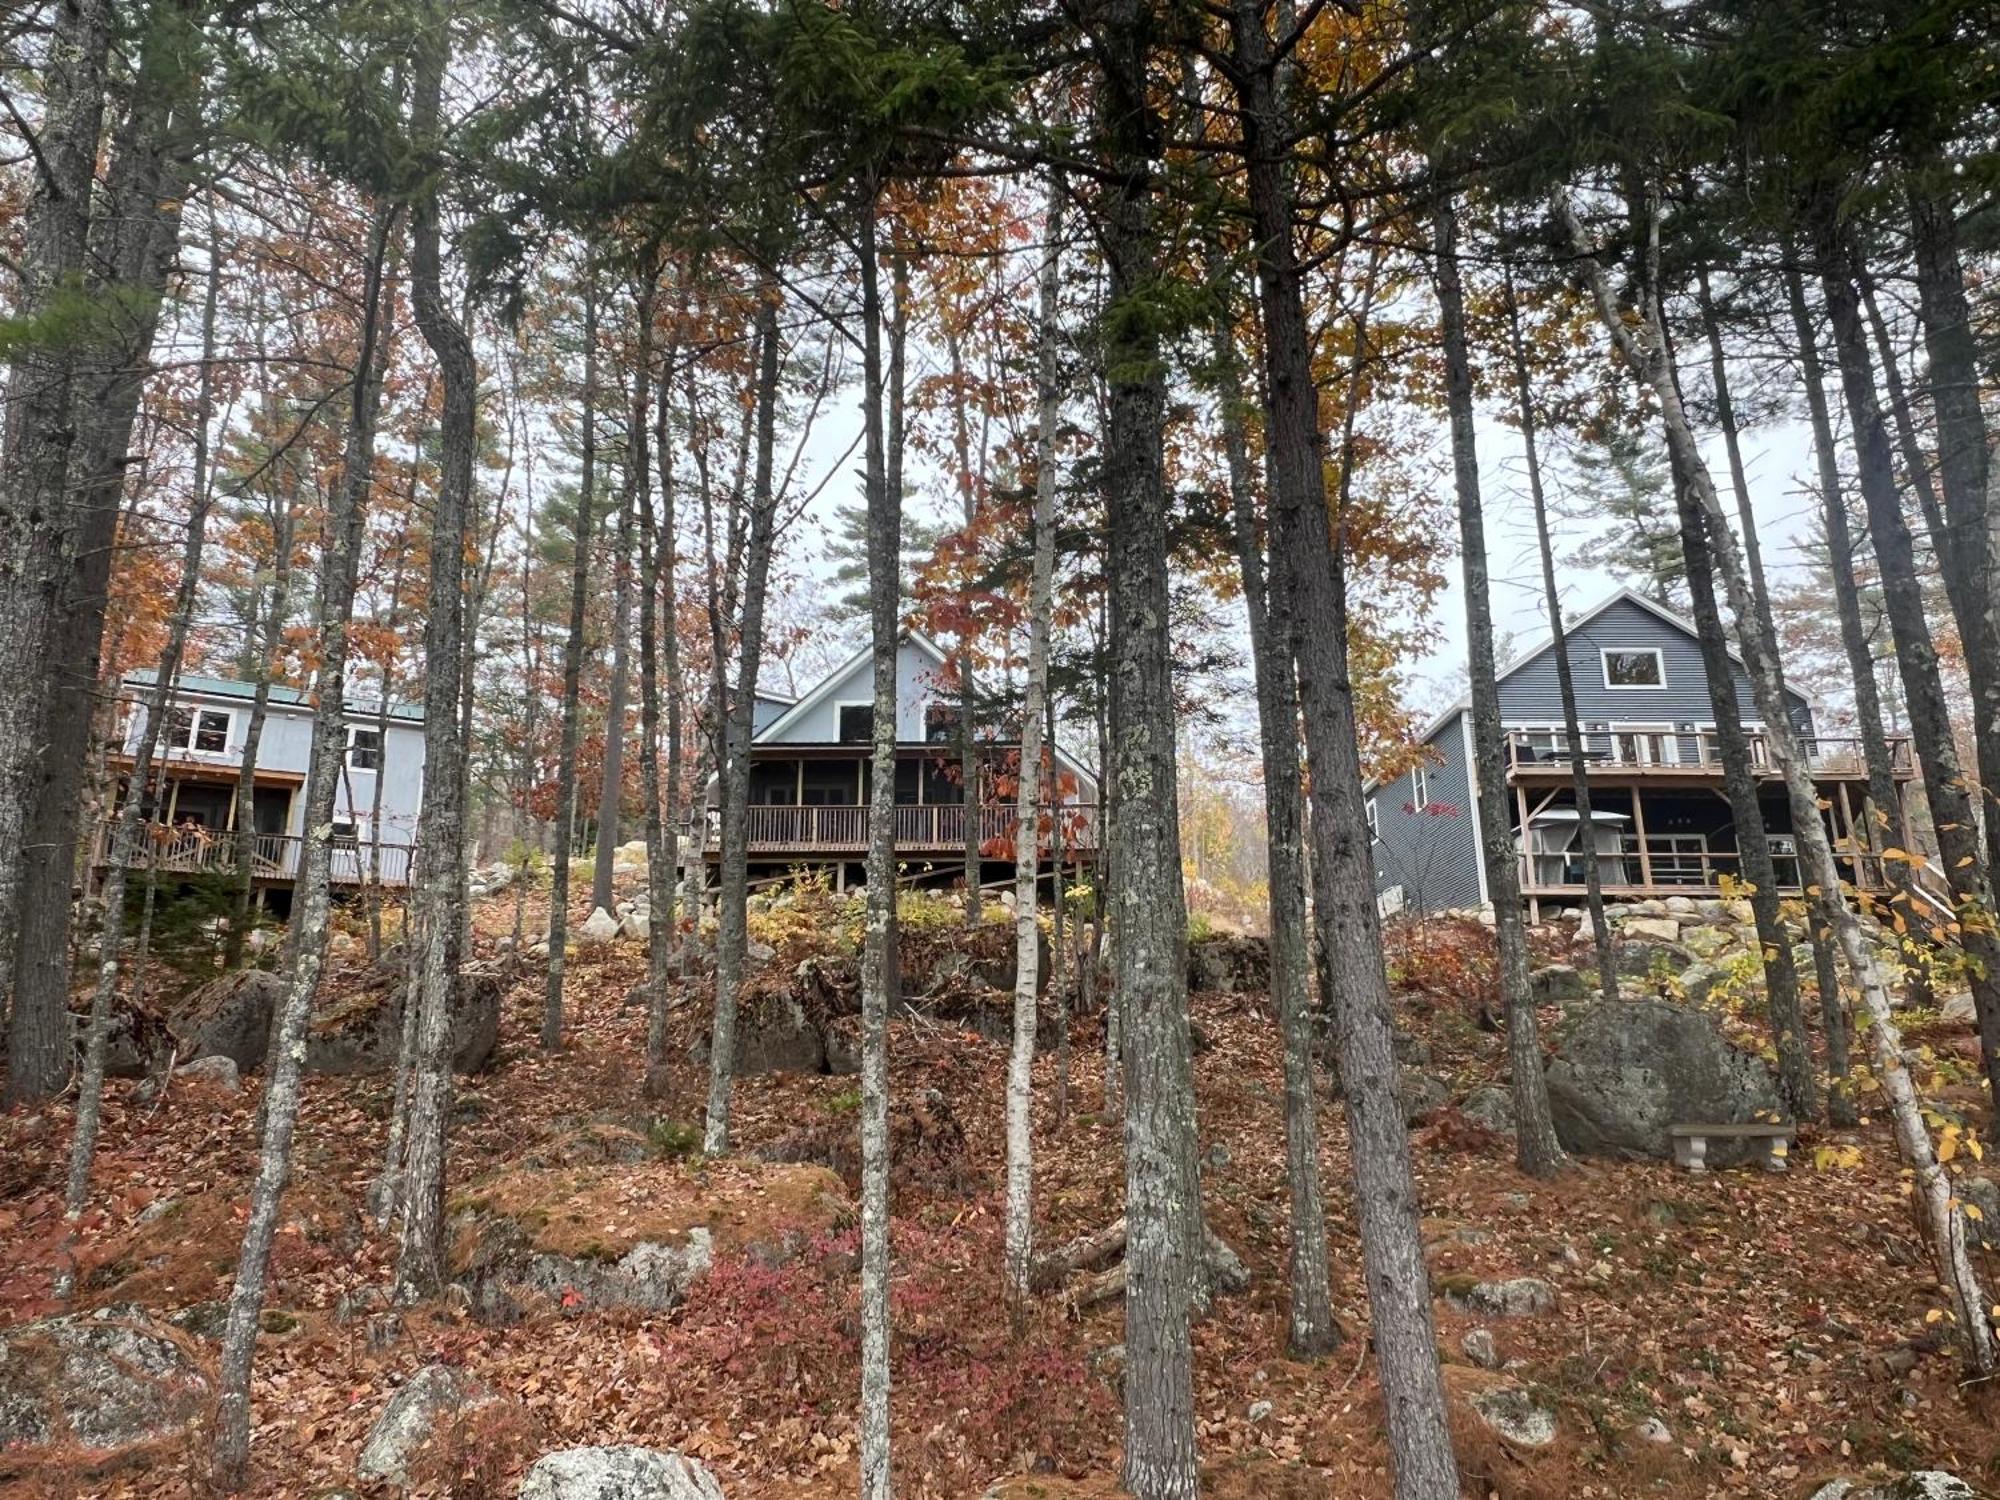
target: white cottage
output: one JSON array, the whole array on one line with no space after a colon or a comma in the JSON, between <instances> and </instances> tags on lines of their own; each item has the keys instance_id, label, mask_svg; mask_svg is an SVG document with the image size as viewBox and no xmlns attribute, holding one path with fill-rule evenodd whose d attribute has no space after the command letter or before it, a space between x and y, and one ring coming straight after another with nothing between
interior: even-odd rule
<instances>
[{"instance_id":1,"label":"white cottage","mask_svg":"<svg viewBox=\"0 0 2000 1500\"><path fill-rule=\"evenodd\" d=\"M297 877L304 830L304 786L311 755L312 704L300 690L272 685L254 762L253 828L238 828L235 801L251 720L255 685L241 681L185 674L177 678L154 763L162 784L156 820L140 843L138 857L172 874L214 873L235 869L243 837L253 838L253 878L260 887L288 890ZM335 799L333 879L337 885L407 885L424 772L423 711L418 705L356 702L349 705L346 751ZM144 729L155 674L149 670L129 673L122 683L120 728L110 759L114 771L129 772ZM96 863L104 864L110 848L108 823L97 838Z\"/></svg>"}]
</instances>

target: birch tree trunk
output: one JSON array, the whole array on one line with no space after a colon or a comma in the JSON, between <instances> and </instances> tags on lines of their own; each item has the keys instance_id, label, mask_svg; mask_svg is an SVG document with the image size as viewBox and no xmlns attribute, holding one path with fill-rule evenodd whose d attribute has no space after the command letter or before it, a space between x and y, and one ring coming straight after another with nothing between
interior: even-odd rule
<instances>
[{"instance_id":1,"label":"birch tree trunk","mask_svg":"<svg viewBox=\"0 0 2000 1500\"><path fill-rule=\"evenodd\" d=\"M1585 866L1586 907L1592 927L1593 943L1602 996L1607 1002L1619 999L1617 966L1605 910L1587 763L1580 753L1584 743L1554 561L1540 459L1535 406L1517 299L1510 275L1507 288L1509 332L1518 421L1522 437L1551 642L1564 723L1564 744L1570 748L1571 785L1586 851ZM1529 832L1523 827L1520 834L1524 848Z\"/></svg>"},{"instance_id":2,"label":"birch tree trunk","mask_svg":"<svg viewBox=\"0 0 2000 1500\"><path fill-rule=\"evenodd\" d=\"M569 619L564 649L557 810L555 824L548 943L548 968L540 1042L545 1051L558 1048L562 1041L571 869L575 843L580 689L594 524L598 358L596 273L594 256L587 252L584 273L584 368L582 396L580 474L575 520Z\"/></svg>"},{"instance_id":3,"label":"birch tree trunk","mask_svg":"<svg viewBox=\"0 0 2000 1500\"><path fill-rule=\"evenodd\" d=\"M729 1150L737 1007L747 944L748 791L755 694L763 646L765 604L775 529L774 447L779 375L779 333L776 289L766 289L757 320L759 356L754 467L744 559L736 687L717 706L722 736L720 888L716 948L716 1001L711 1036L710 1081L704 1132L704 1153L721 1156Z\"/></svg>"},{"instance_id":4,"label":"birch tree trunk","mask_svg":"<svg viewBox=\"0 0 2000 1500\"><path fill-rule=\"evenodd\" d=\"M1434 247L1454 475L1466 594L1476 812L1494 917L1500 985L1507 1026L1509 1061L1516 1125L1516 1163L1525 1174L1545 1178L1559 1172L1566 1160L1553 1127L1531 986L1518 854L1529 836L1525 826L1517 845L1509 805L1475 424L1474 398L1458 246L1456 208L1447 194L1434 209ZM1594 858L1594 827L1583 828Z\"/></svg>"},{"instance_id":5,"label":"birch tree trunk","mask_svg":"<svg viewBox=\"0 0 2000 1500\"><path fill-rule=\"evenodd\" d=\"M1015 826L1015 893L1016 967L1012 1043L1006 1087L1007 1151L1005 1246L1005 1290L1018 1320L1028 1303L1033 1248L1033 1064L1037 1040L1040 943L1038 887L1044 717L1047 707L1054 555L1054 507L1058 480L1056 443L1063 398L1060 367L1060 271L1065 183L1059 170L1050 176L1039 282L1037 387L1036 484L1032 523L1032 559L1028 606L1029 648L1023 708Z\"/></svg>"},{"instance_id":6,"label":"birch tree trunk","mask_svg":"<svg viewBox=\"0 0 2000 1500\"><path fill-rule=\"evenodd\" d=\"M1739 644L1777 764L1782 770L1807 886L1837 938L1869 1016L1879 1082L1888 1103L1901 1154L1913 1178L1913 1203L1929 1234L1936 1272L1950 1300L1971 1369L1983 1376L1995 1367L1995 1346L1987 1314L1990 1305L1969 1257L1965 1223L1948 1176L1939 1165L1906 1063L1886 984L1856 916L1840 895L1840 879L1807 760L1788 716L1781 673L1769 642L1755 626L1755 603L1718 495L1681 402L1660 331L1657 308L1650 303L1630 316L1614 295L1607 272L1563 190L1551 198L1551 216L1591 296L1612 345L1657 401L1669 448L1709 527L1715 562L1737 622ZM1657 264L1657 214L1648 214L1646 251L1650 264ZM1657 286L1657 277L1648 274L1645 285Z\"/></svg>"},{"instance_id":7,"label":"birch tree trunk","mask_svg":"<svg viewBox=\"0 0 2000 1500\"><path fill-rule=\"evenodd\" d=\"M260 1156L222 1340L216 1414L209 1459L214 1486L227 1492L241 1487L246 1478L250 1432L250 1381L271 1249L290 1169L299 1100L307 1020L325 964L330 897L331 842L335 799L346 750L344 693L351 618L365 525L386 344L382 336L382 279L394 211L377 206L365 270L361 328L343 459L343 477L331 507L314 623L322 648L319 694L312 720L312 746L305 791L303 850L294 906L292 967L277 1016L265 1087Z\"/></svg>"},{"instance_id":8,"label":"birch tree trunk","mask_svg":"<svg viewBox=\"0 0 2000 1500\"><path fill-rule=\"evenodd\" d=\"M414 1050L408 1061L410 1087L399 1197L403 1211L395 1285L396 1299L408 1302L440 1290L445 1280L443 1233L445 1164L452 1078L452 1035L465 918L465 780L460 770L469 752L459 714L463 658L467 652L465 555L473 521L473 481L476 444L477 369L472 343L443 292L439 207L433 174L411 206L411 294L416 323L438 366L441 394L439 479L432 516L424 641L425 777L417 833L414 917ZM441 149L441 91L450 51L449 17L442 0L431 0L425 10L413 65L411 132L416 149L434 159Z\"/></svg>"}]
</instances>

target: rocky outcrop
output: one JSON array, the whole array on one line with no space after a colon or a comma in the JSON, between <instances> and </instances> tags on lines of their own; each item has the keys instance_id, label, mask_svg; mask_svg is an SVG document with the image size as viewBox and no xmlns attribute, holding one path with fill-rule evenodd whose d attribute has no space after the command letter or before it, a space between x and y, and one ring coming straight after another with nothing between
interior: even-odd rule
<instances>
[{"instance_id":1,"label":"rocky outcrop","mask_svg":"<svg viewBox=\"0 0 2000 1500\"><path fill-rule=\"evenodd\" d=\"M1270 954L1268 940L1262 937L1236 934L1215 934L1191 940L1187 946L1188 988L1198 992L1251 993L1268 991L1270 984Z\"/></svg>"},{"instance_id":2,"label":"rocky outcrop","mask_svg":"<svg viewBox=\"0 0 2000 1500\"><path fill-rule=\"evenodd\" d=\"M1730 1047L1708 1015L1657 999L1602 1004L1587 1013L1563 1042L1546 1070L1551 1110L1559 1139L1566 1148L1579 1154L1628 1158L1669 1158L1668 1127L1683 1123L1749 1123L1782 1117L1774 1079L1761 1060ZM1718 1140L1711 1145L1711 1162L1725 1165L1749 1159L1747 1144Z\"/></svg>"},{"instance_id":3,"label":"rocky outcrop","mask_svg":"<svg viewBox=\"0 0 2000 1500\"><path fill-rule=\"evenodd\" d=\"M690 1286L720 1258L748 1255L774 1264L847 1218L849 1201L839 1178L823 1167L709 1162L699 1172L675 1163L651 1162L632 1165L509 1170L475 1183L453 1203L451 1271L480 1317L493 1324L510 1324L536 1301L572 1312L601 1306L663 1310L678 1304Z\"/></svg>"},{"instance_id":4,"label":"rocky outcrop","mask_svg":"<svg viewBox=\"0 0 2000 1500\"><path fill-rule=\"evenodd\" d=\"M1449 1364L1441 1369L1449 1400L1459 1423L1489 1439L1517 1449L1541 1450L1555 1443L1561 1430L1556 1414L1538 1401L1531 1392L1500 1372Z\"/></svg>"},{"instance_id":5,"label":"rocky outcrop","mask_svg":"<svg viewBox=\"0 0 2000 1500\"><path fill-rule=\"evenodd\" d=\"M1867 1482L1846 1478L1838 1478L1825 1482L1812 1492L1811 1500L1976 1500L1979 1492L1958 1476L1942 1470L1912 1471L1883 1482Z\"/></svg>"},{"instance_id":6,"label":"rocky outcrop","mask_svg":"<svg viewBox=\"0 0 2000 1500\"><path fill-rule=\"evenodd\" d=\"M1499 1280L1480 1280L1469 1277L1448 1277L1440 1279L1439 1285L1447 1301L1457 1308L1489 1317L1517 1318L1534 1316L1550 1311L1556 1305L1556 1293L1549 1283L1538 1278L1525 1276Z\"/></svg>"},{"instance_id":7,"label":"rocky outcrop","mask_svg":"<svg viewBox=\"0 0 2000 1500\"><path fill-rule=\"evenodd\" d=\"M519 1500L724 1500L724 1491L706 1467L675 1452L627 1445L571 1448L546 1455L529 1468L518 1490Z\"/></svg>"},{"instance_id":8,"label":"rocky outcrop","mask_svg":"<svg viewBox=\"0 0 2000 1500\"><path fill-rule=\"evenodd\" d=\"M260 1069L267 1054L272 1021L287 988L282 975L260 970L241 970L210 981L187 996L169 1017L169 1028L178 1052L183 1058L226 1057L243 1073Z\"/></svg>"},{"instance_id":9,"label":"rocky outcrop","mask_svg":"<svg viewBox=\"0 0 2000 1500\"><path fill-rule=\"evenodd\" d=\"M498 1404L502 1399L491 1388L444 1364L432 1364L419 1370L399 1387L371 1428L355 1470L361 1480L398 1486L409 1485L425 1456L440 1444L448 1430L466 1414Z\"/></svg>"},{"instance_id":10,"label":"rocky outcrop","mask_svg":"<svg viewBox=\"0 0 2000 1500\"><path fill-rule=\"evenodd\" d=\"M226 1058L243 1074L262 1068L270 1045L271 1029L287 988L282 975L247 969L224 976L201 987L176 1006L168 1024L180 1056L191 1059ZM307 1071L340 1075L376 1072L394 1066L401 1039L401 1007L404 988L401 966L385 962L332 1004L315 1013L308 1030L305 1064ZM497 1043L506 976L492 964L467 964L459 973L453 1021L453 1066L461 1073L478 1073L488 1064Z\"/></svg>"},{"instance_id":11,"label":"rocky outcrop","mask_svg":"<svg viewBox=\"0 0 2000 1500\"><path fill-rule=\"evenodd\" d=\"M123 1304L91 1312L22 1323L0 1333L0 1448L72 1443L100 1453L178 1435L206 1410L210 1400L209 1380L188 1353L180 1335L136 1305Z\"/></svg>"}]
</instances>

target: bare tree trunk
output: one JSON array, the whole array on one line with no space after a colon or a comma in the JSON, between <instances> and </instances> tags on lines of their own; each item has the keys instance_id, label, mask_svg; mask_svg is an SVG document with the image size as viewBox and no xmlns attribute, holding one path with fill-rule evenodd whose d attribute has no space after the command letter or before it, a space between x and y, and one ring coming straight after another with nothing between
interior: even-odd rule
<instances>
[{"instance_id":1,"label":"bare tree trunk","mask_svg":"<svg viewBox=\"0 0 2000 1500\"><path fill-rule=\"evenodd\" d=\"M214 406L214 353L221 270L220 247L212 218L202 319L202 358L194 425L190 500L179 580L169 617L168 636L146 704L144 724L110 843L99 946L99 962L79 1087L65 1198L66 1219L74 1222L85 1206L100 1121L105 1062L118 983L129 871L136 859L151 797L148 789L153 764L180 668L199 593L200 572L212 495L209 480L210 425Z\"/></svg>"},{"instance_id":2,"label":"bare tree trunk","mask_svg":"<svg viewBox=\"0 0 2000 1500\"><path fill-rule=\"evenodd\" d=\"M1507 287L1510 343L1519 427L1521 431L1547 612L1550 621L1551 645L1563 714L1564 742L1569 751L1572 790L1585 847L1586 910L1590 921L1602 998L1612 1001L1619 999L1617 967L1603 898L1602 881L1587 763L1581 753L1584 743L1554 561L1540 460L1535 406L1517 299L1510 275ZM1520 834L1524 847L1529 833L1523 827Z\"/></svg>"},{"instance_id":3,"label":"bare tree trunk","mask_svg":"<svg viewBox=\"0 0 2000 1500\"><path fill-rule=\"evenodd\" d=\"M1303 857L1304 787L1298 740L1298 706L1293 651L1296 628L1284 569L1267 568L1257 525L1255 486L1245 423L1248 406L1236 344L1233 307L1217 322L1213 342L1219 382L1223 443L1230 484L1232 532L1242 577L1258 705L1268 859L1271 988L1283 1046L1287 1172L1291 1230L1287 1348L1294 1357L1312 1359L1337 1347L1344 1337L1331 1305L1324 1200L1319 1174L1318 1097L1313 1078L1305 872ZM1222 267L1211 260L1211 277L1222 275Z\"/></svg>"},{"instance_id":4,"label":"bare tree trunk","mask_svg":"<svg viewBox=\"0 0 2000 1500\"><path fill-rule=\"evenodd\" d=\"M614 855L618 844L630 673L628 641L631 630L632 597L633 495L644 467L634 465L628 452L624 491L620 498L614 558L612 658L600 792L597 807L592 893L593 908L615 910ZM646 384L643 370L635 384Z\"/></svg>"},{"instance_id":5,"label":"bare tree trunk","mask_svg":"<svg viewBox=\"0 0 2000 1500\"><path fill-rule=\"evenodd\" d=\"M977 700L975 691L974 634L968 598L960 595L961 621L956 669L959 680L959 721L955 737L963 799L961 870L965 892L964 913L966 926L976 926L982 919L981 785L976 735ZM962 341L955 331L947 331L946 337L953 387L953 444L963 521L969 532L977 520L978 498L974 484L966 406L966 386Z\"/></svg>"},{"instance_id":6,"label":"bare tree trunk","mask_svg":"<svg viewBox=\"0 0 2000 1500\"><path fill-rule=\"evenodd\" d=\"M681 749L680 694L676 606L675 498L667 400L675 351L671 345L658 382L658 406L654 414L661 507L657 521L648 477L639 478L640 540L641 778L645 793L649 907L648 938L648 1018L645 1089L650 1098L664 1099L668 1092L667 1036L672 948L675 939ZM635 387L629 440L634 462L643 469L648 461L646 430L655 291L651 275L638 301L641 384ZM661 618L665 617L666 733L668 745L666 784L662 789L658 747L662 731Z\"/></svg>"},{"instance_id":7,"label":"bare tree trunk","mask_svg":"<svg viewBox=\"0 0 2000 1500\"><path fill-rule=\"evenodd\" d=\"M411 289L416 323L438 366L441 394L439 479L431 528L424 648L425 778L415 851L417 883L411 948L416 1019L400 1185L402 1224L394 1288L398 1300L414 1300L442 1288L445 1161L452 1076L452 1037L465 916L465 781L460 769L469 750L459 712L466 651L465 550L472 523L478 377L472 342L443 294L438 196L431 186L412 204ZM449 59L449 28L444 0L426 6L413 67L411 132L418 149L434 157L441 147L441 87Z\"/></svg>"},{"instance_id":8,"label":"bare tree trunk","mask_svg":"<svg viewBox=\"0 0 2000 1500\"><path fill-rule=\"evenodd\" d=\"M1190 1327L1193 1298L1205 1279L1186 988L1186 914L1180 851L1167 554L1168 491L1164 471L1165 369L1151 307L1163 254L1154 206L1153 164L1165 154L1149 65L1156 18L1137 0L1109 0L1099 14L1097 112L1111 171L1102 192L1100 238L1109 281L1102 325L1108 409L1102 457L1106 488L1110 759L1105 771L1115 802L1107 917L1112 924L1126 1127L1127 1262L1124 1484L1138 1500L1191 1500L1198 1488Z\"/></svg>"},{"instance_id":9,"label":"bare tree trunk","mask_svg":"<svg viewBox=\"0 0 2000 1500\"><path fill-rule=\"evenodd\" d=\"M863 350L864 448L872 653L872 768L862 981L860 1145L862 1162L860 1299L862 1348L859 1435L862 1500L888 1500L891 1495L889 1305L890 1244L887 1023L898 971L895 864L895 774L897 739L897 660L900 637L900 571L901 497L887 482L883 426L882 310L878 286L875 189L870 185L858 236Z\"/></svg>"},{"instance_id":10,"label":"bare tree trunk","mask_svg":"<svg viewBox=\"0 0 2000 1500\"><path fill-rule=\"evenodd\" d=\"M12 984L39 766L45 755L48 717L61 687L55 648L63 628L69 577L85 520L74 498L77 428L73 412L82 355L70 338L21 340L9 360L5 427L0 436L0 679L10 686L0 697L0 1002L11 993L5 1106L56 1095L68 1078L71 1048L65 996L49 1004L50 990L24 999ZM106 70L111 18L107 0L77 0L56 10L41 78L44 103L32 199L25 214L20 285L11 309L18 320L49 314L88 270L93 181L106 105Z\"/></svg>"},{"instance_id":11,"label":"bare tree trunk","mask_svg":"<svg viewBox=\"0 0 2000 1500\"><path fill-rule=\"evenodd\" d=\"M2000 578L2000 514L1990 509L1991 459L1982 400L1980 353L1965 289L1955 205L1913 174L1908 194L1919 309L1929 361L1928 386L1935 418L1946 534L1933 542L1958 627L1973 697L1972 737L1983 784L1991 797L2000 786L2000 605L1994 598L1996 578ZM2000 817L1985 817L1988 869L2000 868ZM1932 160L1917 165L1929 173L1950 173L1945 164Z\"/></svg>"},{"instance_id":12,"label":"bare tree trunk","mask_svg":"<svg viewBox=\"0 0 2000 1500\"><path fill-rule=\"evenodd\" d=\"M1994 930L1994 900L1975 812L1959 755L1925 607L1913 543L1894 478L1890 446L1878 406L1866 338L1853 283L1851 249L1832 224L1829 211L1820 240L1820 280L1834 337L1834 350L1854 436L1858 471L1912 732L1946 876L1960 914L1960 940L1971 963L1967 977L1975 1007L1986 1075L1993 1097L2000 1100L2000 934Z\"/></svg>"},{"instance_id":13,"label":"bare tree trunk","mask_svg":"<svg viewBox=\"0 0 2000 1500\"><path fill-rule=\"evenodd\" d=\"M267 717L270 692L289 608L290 581L296 512L288 489L280 496L273 529L272 576L268 590L258 589L264 607L260 620L251 623L261 643L256 650L257 669L234 793L236 838L234 871L235 893L224 958L226 968L239 965L251 921L258 836L255 815L255 768Z\"/></svg>"},{"instance_id":14,"label":"bare tree trunk","mask_svg":"<svg viewBox=\"0 0 2000 1500\"><path fill-rule=\"evenodd\" d=\"M1795 265L1787 265L1784 276L1801 369L1801 381L1811 427L1836 611L1853 689L1856 725L1861 743L1870 812L1857 836L1878 859L1881 875L1898 894L1894 898L1912 920L1920 916L1913 872L1906 863L1878 858L1893 838L1884 836L1900 801L1885 730L1871 642L1860 609L1860 591L1855 572L1856 549L1840 474L1832 418L1826 398L1817 329L1806 300L1802 276ZM1913 1002L1928 1000L1929 986L1920 966L1912 966L1906 987ZM1836 1081L1831 1100L1836 1113L1854 1109ZM1863 848L1856 847L1856 885L1861 884Z\"/></svg>"},{"instance_id":15,"label":"bare tree trunk","mask_svg":"<svg viewBox=\"0 0 2000 1500\"><path fill-rule=\"evenodd\" d=\"M1739 873L1749 887L1766 980L1766 1007L1777 1059L1780 1094L1796 1120L1815 1120L1819 1112L1811 1052L1806 1039L1791 940L1780 915L1779 888L1761 808L1759 790L1737 702L1733 664L1716 598L1709 528L1686 480L1677 474L1675 488L1686 573L1729 805L1738 849ZM1742 628L1763 630L1761 622L1745 621Z\"/></svg>"},{"instance_id":16,"label":"bare tree trunk","mask_svg":"<svg viewBox=\"0 0 2000 1500\"><path fill-rule=\"evenodd\" d=\"M1032 559L1028 606L1029 650L1023 707L1014 838L1016 961L1012 1043L1006 1089L1007 1143L1005 1289L1017 1320L1027 1307L1034 1242L1033 1180L1033 1067L1039 1020L1037 992L1041 982L1038 877L1041 855L1040 821L1044 719L1047 707L1053 577L1054 509L1058 480L1056 440L1063 395L1060 373L1060 262L1065 185L1060 171L1049 182L1039 287L1038 400L1035 501L1031 525Z\"/></svg>"},{"instance_id":17,"label":"bare tree trunk","mask_svg":"<svg viewBox=\"0 0 2000 1500\"><path fill-rule=\"evenodd\" d=\"M540 1040L545 1051L561 1046L563 1027L563 989L567 955L571 862L575 844L580 689L594 524L598 360L596 273L594 255L587 254L584 275L584 367L581 422L581 469L574 529L575 540L568 632L565 642L556 824L554 834L547 982Z\"/></svg>"},{"instance_id":18,"label":"bare tree trunk","mask_svg":"<svg viewBox=\"0 0 2000 1500\"><path fill-rule=\"evenodd\" d=\"M1971 1368L1984 1375L1995 1365L1994 1339L1986 1317L1989 1304L1968 1254L1965 1224L1947 1174L1940 1168L1905 1061L1887 987L1857 918L1839 895L1839 877L1806 756L1789 718L1780 670L1768 640L1755 626L1755 603L1718 495L1683 408L1652 302L1630 317L1612 292L1609 276L1562 189L1551 199L1551 215L1592 297L1610 342L1658 402L1668 445L1709 526L1716 564L1738 623L1739 644L1777 762L1783 773L1808 890L1816 889L1821 916L1833 927L1870 1017L1869 1035L1875 1046L1879 1082L1888 1101L1901 1152L1913 1178L1914 1202L1929 1233L1937 1275L1951 1297ZM1657 214L1650 212L1646 245L1649 273L1657 262ZM1657 275L1647 274L1644 285L1657 287Z\"/></svg>"},{"instance_id":19,"label":"bare tree trunk","mask_svg":"<svg viewBox=\"0 0 2000 1500\"><path fill-rule=\"evenodd\" d=\"M736 1012L747 943L748 790L755 693L763 646L765 602L774 535L776 504L773 470L780 339L775 288L766 290L758 315L759 369L757 395L755 459L741 607L738 678L734 692L717 704L723 744L719 772L722 793L719 908L716 947L716 1003L711 1035L710 1082L704 1133L704 1152L722 1155L729 1149L731 1096L735 1067Z\"/></svg>"},{"instance_id":20,"label":"bare tree trunk","mask_svg":"<svg viewBox=\"0 0 2000 1500\"><path fill-rule=\"evenodd\" d=\"M250 1381L272 1242L291 1166L291 1149L298 1111L306 1025L326 957L333 812L346 745L345 686L349 628L363 539L383 370L381 288L393 212L377 206L365 274L361 327L340 486L330 513L315 622L323 652L306 790L304 847L293 912L293 966L275 1023L264 1097L260 1159L222 1340L216 1414L209 1459L216 1488L233 1491L245 1483L250 1435Z\"/></svg>"},{"instance_id":21,"label":"bare tree trunk","mask_svg":"<svg viewBox=\"0 0 2000 1500\"><path fill-rule=\"evenodd\" d=\"M1494 917L1500 984L1507 1025L1509 1059L1516 1124L1516 1162L1524 1174L1552 1177L1566 1163L1551 1117L1529 967L1517 848L1525 846L1528 830L1524 827L1517 847L1509 806L1483 513L1476 446L1474 398L1457 239L1456 209L1447 195L1434 209L1434 244L1454 473L1466 591L1475 801ZM1593 860L1595 828L1585 825L1583 835L1592 841Z\"/></svg>"}]
</instances>

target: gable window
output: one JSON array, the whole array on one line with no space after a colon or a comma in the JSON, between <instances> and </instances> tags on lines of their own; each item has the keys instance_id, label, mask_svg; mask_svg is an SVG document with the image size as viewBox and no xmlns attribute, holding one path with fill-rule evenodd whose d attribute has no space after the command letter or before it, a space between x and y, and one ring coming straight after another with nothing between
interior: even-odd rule
<instances>
[{"instance_id":1,"label":"gable window","mask_svg":"<svg viewBox=\"0 0 2000 1500\"><path fill-rule=\"evenodd\" d=\"M352 727L349 732L348 763L351 768L361 770L380 770L383 758L383 743L382 732L375 728Z\"/></svg>"},{"instance_id":2,"label":"gable window","mask_svg":"<svg viewBox=\"0 0 2000 1500\"><path fill-rule=\"evenodd\" d=\"M841 743L873 743L873 703L842 703L838 709L838 738Z\"/></svg>"},{"instance_id":3,"label":"gable window","mask_svg":"<svg viewBox=\"0 0 2000 1500\"><path fill-rule=\"evenodd\" d=\"M1420 812L1430 805L1429 784L1429 771L1427 767L1419 766L1412 771L1412 803L1413 809Z\"/></svg>"},{"instance_id":4,"label":"gable window","mask_svg":"<svg viewBox=\"0 0 2000 1500\"><path fill-rule=\"evenodd\" d=\"M233 718L227 710L168 707L164 721L165 741L169 749L211 754L225 753Z\"/></svg>"},{"instance_id":5,"label":"gable window","mask_svg":"<svg viewBox=\"0 0 2000 1500\"><path fill-rule=\"evenodd\" d=\"M1604 649L1601 653L1604 685L1608 689L1657 689L1665 686L1663 653L1657 648L1623 648L1619 649Z\"/></svg>"},{"instance_id":6,"label":"gable window","mask_svg":"<svg viewBox=\"0 0 2000 1500\"><path fill-rule=\"evenodd\" d=\"M1371 844L1381 842L1379 811L1377 801L1372 795L1364 802L1365 814Z\"/></svg>"}]
</instances>

